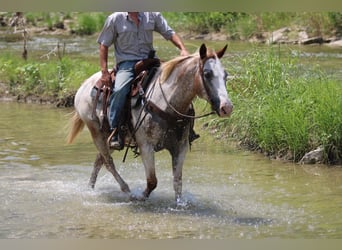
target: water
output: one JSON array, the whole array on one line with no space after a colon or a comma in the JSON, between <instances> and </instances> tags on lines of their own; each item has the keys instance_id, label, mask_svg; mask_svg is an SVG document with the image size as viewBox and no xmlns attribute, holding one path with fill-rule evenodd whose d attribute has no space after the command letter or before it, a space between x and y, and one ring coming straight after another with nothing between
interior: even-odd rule
<instances>
[{"instance_id":1,"label":"water","mask_svg":"<svg viewBox=\"0 0 342 250\"><path fill-rule=\"evenodd\" d=\"M66 125L70 110L53 108L48 106L7 103L0 103L1 108L0 121L0 238L96 238L127 239L244 239L277 238L342 238L342 173L340 168L329 168L325 166L306 166L270 160L261 155L238 150L231 141L218 141L199 128L201 138L195 141L184 165L183 180L184 206L176 207L174 200L170 159L166 151L156 154L158 186L146 202L132 202L120 190L119 186L107 170L102 168L94 191L87 186L96 152L88 131L84 130L73 145L65 145ZM143 168L139 158L133 158L133 154L129 153L126 163L122 163L123 152L113 154L118 171L134 192L141 193L146 184Z\"/></svg>"}]
</instances>

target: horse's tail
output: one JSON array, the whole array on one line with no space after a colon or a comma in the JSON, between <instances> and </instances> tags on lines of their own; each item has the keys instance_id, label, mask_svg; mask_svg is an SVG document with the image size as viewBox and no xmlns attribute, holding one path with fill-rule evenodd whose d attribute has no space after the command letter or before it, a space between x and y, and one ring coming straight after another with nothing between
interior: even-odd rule
<instances>
[{"instance_id":1,"label":"horse's tail","mask_svg":"<svg viewBox=\"0 0 342 250\"><path fill-rule=\"evenodd\" d=\"M82 129L83 129L85 125L84 123L77 112L75 110L73 116L70 120L70 128L69 133L66 140L67 144L69 144L73 143L74 140Z\"/></svg>"}]
</instances>

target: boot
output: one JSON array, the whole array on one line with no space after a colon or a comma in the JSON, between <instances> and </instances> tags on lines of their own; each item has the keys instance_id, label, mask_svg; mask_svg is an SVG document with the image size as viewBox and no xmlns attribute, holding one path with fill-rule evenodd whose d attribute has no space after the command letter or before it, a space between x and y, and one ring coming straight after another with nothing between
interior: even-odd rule
<instances>
[{"instance_id":1,"label":"boot","mask_svg":"<svg viewBox=\"0 0 342 250\"><path fill-rule=\"evenodd\" d=\"M189 140L190 143L199 138L201 136L195 132L194 129L194 121L195 123L194 119L191 119L190 122ZM195 116L195 111L192 103L191 102L189 109L189 115Z\"/></svg>"},{"instance_id":2,"label":"boot","mask_svg":"<svg viewBox=\"0 0 342 250\"><path fill-rule=\"evenodd\" d=\"M119 136L119 134L117 130L118 129L113 129L113 132L111 134L109 138L109 145L110 149L118 150L122 150L123 148L123 144ZM111 135L113 134L114 132L114 135Z\"/></svg>"},{"instance_id":3,"label":"boot","mask_svg":"<svg viewBox=\"0 0 342 250\"><path fill-rule=\"evenodd\" d=\"M195 132L193 128L194 127L191 127L189 133L189 141L190 143L199 138L201 136Z\"/></svg>"}]
</instances>

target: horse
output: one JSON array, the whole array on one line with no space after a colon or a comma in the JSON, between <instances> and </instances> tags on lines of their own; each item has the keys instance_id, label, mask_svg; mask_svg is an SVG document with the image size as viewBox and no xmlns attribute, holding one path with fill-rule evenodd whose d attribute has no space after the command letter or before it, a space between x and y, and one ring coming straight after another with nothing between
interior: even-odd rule
<instances>
[{"instance_id":1,"label":"horse","mask_svg":"<svg viewBox=\"0 0 342 250\"><path fill-rule=\"evenodd\" d=\"M77 135L86 125L90 132L94 143L98 151L94 164L89 184L94 189L99 170L104 164L107 169L114 177L120 186L121 190L132 199L145 200L157 186L157 179L155 171L155 152L165 149L169 151L172 160L173 182L176 204L181 203L182 193L182 169L186 154L189 148L189 132L191 120L196 118L188 111L195 97L203 98L210 104L213 111L220 117L228 117L232 113L233 105L228 95L226 84L228 74L226 72L220 61L226 50L227 46L216 52L202 44L196 53L186 56L179 56L165 62L161 63L146 90L143 98L138 104L131 108L130 122L135 129L134 136L145 169L146 187L140 196L132 194L129 187L117 171L112 156L113 150L106 144L109 133L108 129L104 129L100 118L103 114L100 107L96 107L96 116L92 115L92 111L95 104L91 92L94 86L101 76L101 72L97 72L84 81L76 93L74 101L74 109L69 133L67 139L67 143L72 143Z\"/></svg>"}]
</instances>

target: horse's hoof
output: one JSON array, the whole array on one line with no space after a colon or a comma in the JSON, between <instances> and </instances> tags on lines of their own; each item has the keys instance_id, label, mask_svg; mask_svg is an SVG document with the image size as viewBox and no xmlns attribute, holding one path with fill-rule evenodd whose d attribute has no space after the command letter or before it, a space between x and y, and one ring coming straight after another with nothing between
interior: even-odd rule
<instances>
[{"instance_id":1,"label":"horse's hoof","mask_svg":"<svg viewBox=\"0 0 342 250\"><path fill-rule=\"evenodd\" d=\"M177 196L176 199L175 198L177 208L186 208L190 205L188 201L179 196Z\"/></svg>"},{"instance_id":2,"label":"horse's hoof","mask_svg":"<svg viewBox=\"0 0 342 250\"><path fill-rule=\"evenodd\" d=\"M129 187L127 184L125 185L121 188L122 192L127 193L125 194L130 194L131 192Z\"/></svg>"},{"instance_id":3,"label":"horse's hoof","mask_svg":"<svg viewBox=\"0 0 342 250\"><path fill-rule=\"evenodd\" d=\"M144 201L148 198L144 196L143 195L131 194L130 194L130 200L133 201Z\"/></svg>"}]
</instances>

